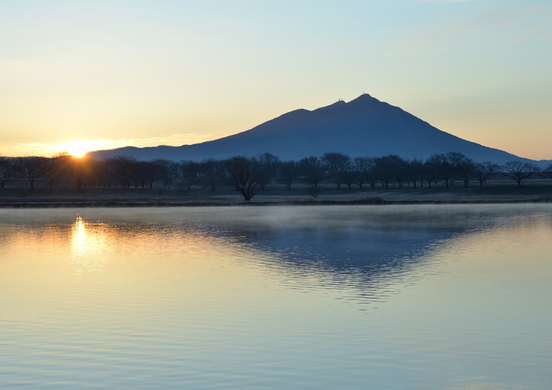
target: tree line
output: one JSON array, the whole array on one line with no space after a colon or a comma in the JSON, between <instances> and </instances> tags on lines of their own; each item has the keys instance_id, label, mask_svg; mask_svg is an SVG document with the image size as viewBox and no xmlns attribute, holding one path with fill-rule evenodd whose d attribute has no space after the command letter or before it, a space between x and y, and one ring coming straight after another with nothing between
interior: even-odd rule
<instances>
[{"instance_id":1,"label":"tree line","mask_svg":"<svg viewBox=\"0 0 552 390\"><path fill-rule=\"evenodd\" d=\"M132 187L153 188L158 185L165 189L178 189L189 191L192 186L205 186L214 191L219 186L228 185L234 188L248 201L274 181L289 190L295 185L301 183L307 186L309 192L314 198L320 194L322 183L334 185L339 191L342 187L363 189L417 187L431 188L441 184L448 188L458 183L467 188L474 181L481 187L486 186L488 180L499 175L512 180L519 186L541 171L535 164L514 160L508 162L502 166L491 162L478 163L458 152L435 154L424 160L415 159L409 160L393 154L379 157L351 157L342 153L330 152L318 157L312 156L296 161L283 161L276 156L267 153L254 157L237 156L222 160L208 159L199 162L188 160L177 162L161 159L141 161L126 156L98 159L88 156L78 158L65 154L49 157L0 157L0 188L5 188L11 180L27 179L30 189L34 189L36 181L41 180L49 187L98 188L110 188L117 187L125 189ZM548 175L552 172L552 163L543 172Z\"/></svg>"}]
</instances>

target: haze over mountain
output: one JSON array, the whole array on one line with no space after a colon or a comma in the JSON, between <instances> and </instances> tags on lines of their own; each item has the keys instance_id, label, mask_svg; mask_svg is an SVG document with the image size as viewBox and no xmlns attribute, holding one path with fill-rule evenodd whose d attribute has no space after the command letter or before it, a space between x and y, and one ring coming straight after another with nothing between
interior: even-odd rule
<instances>
[{"instance_id":1,"label":"haze over mountain","mask_svg":"<svg viewBox=\"0 0 552 390\"><path fill-rule=\"evenodd\" d=\"M459 152L476 161L490 161L501 164L519 157L503 151L487 147L465 140L442 131L401 109L378 100L366 93L349 102L339 101L331 105L310 111L303 109L295 110L268 121L250 130L208 142L177 147L163 146L140 148L131 147L91 152L89 154L99 158L104 158L116 156L130 156L140 160L165 159L177 161L184 160L223 159L239 155L250 156L257 156L264 153L270 153L284 160L297 160L310 156L320 156L327 152L340 152L353 157L395 154L408 159L425 159L436 153Z\"/></svg>"}]
</instances>

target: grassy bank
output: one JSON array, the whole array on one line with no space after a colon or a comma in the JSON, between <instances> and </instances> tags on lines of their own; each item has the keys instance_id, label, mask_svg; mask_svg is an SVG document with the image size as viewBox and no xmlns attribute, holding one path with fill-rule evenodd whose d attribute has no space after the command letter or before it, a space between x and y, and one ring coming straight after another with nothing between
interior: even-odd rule
<instances>
[{"instance_id":1,"label":"grassy bank","mask_svg":"<svg viewBox=\"0 0 552 390\"><path fill-rule=\"evenodd\" d=\"M509 186L492 186L481 188L476 187L428 188L379 189L370 190L323 188L321 194L314 199L305 188L299 188L288 191L282 188L271 188L259 193L249 202L244 202L242 197L230 188L221 188L214 191L204 188L194 188L189 191L175 191L137 188L127 189L114 188L110 189L96 188L78 190L74 189L0 189L0 207L7 208L79 207L146 207L232 205L263 205L286 204L308 205L339 204L369 204L468 203L517 203L552 202L552 185L528 185L523 187Z\"/></svg>"}]
</instances>

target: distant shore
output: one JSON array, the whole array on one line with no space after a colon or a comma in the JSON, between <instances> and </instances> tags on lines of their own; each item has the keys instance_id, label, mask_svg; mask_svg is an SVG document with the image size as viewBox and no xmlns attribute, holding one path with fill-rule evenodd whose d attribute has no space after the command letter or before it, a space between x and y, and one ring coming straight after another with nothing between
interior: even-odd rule
<instances>
[{"instance_id":1,"label":"distant shore","mask_svg":"<svg viewBox=\"0 0 552 390\"><path fill-rule=\"evenodd\" d=\"M0 190L0 208L75 208L108 207L188 207L211 206L244 206L305 205L389 205L412 204L482 204L505 203L552 203L552 185L538 185L521 187L503 186L479 188L475 187L432 188L380 189L370 190L326 189L315 199L303 189L289 190L267 190L256 195L251 201L247 202L236 192L226 189L222 189L214 191L204 190L184 192L153 189L84 189L80 190L66 189L4 189Z\"/></svg>"}]
</instances>

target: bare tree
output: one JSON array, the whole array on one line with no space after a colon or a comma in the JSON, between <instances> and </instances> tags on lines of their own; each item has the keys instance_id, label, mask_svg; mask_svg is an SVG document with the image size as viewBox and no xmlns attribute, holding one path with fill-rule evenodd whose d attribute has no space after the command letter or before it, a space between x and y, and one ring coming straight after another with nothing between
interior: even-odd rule
<instances>
[{"instance_id":1,"label":"bare tree","mask_svg":"<svg viewBox=\"0 0 552 390\"><path fill-rule=\"evenodd\" d=\"M401 189L403 184L406 179L406 161L400 157L396 155L388 155L380 157L375 160L376 164L375 169L379 179L381 183L385 188L389 188L389 184L392 182L396 182Z\"/></svg>"},{"instance_id":2,"label":"bare tree","mask_svg":"<svg viewBox=\"0 0 552 390\"><path fill-rule=\"evenodd\" d=\"M164 189L168 189L172 184L177 175L176 164L172 161L165 159L156 159L152 161L156 166L158 170L158 174L163 184Z\"/></svg>"},{"instance_id":3,"label":"bare tree","mask_svg":"<svg viewBox=\"0 0 552 390\"><path fill-rule=\"evenodd\" d=\"M132 180L137 170L137 161L135 158L126 156L116 156L111 158L105 159L103 163L108 173L113 176L115 180L119 181L123 189L129 188Z\"/></svg>"},{"instance_id":4,"label":"bare tree","mask_svg":"<svg viewBox=\"0 0 552 390\"><path fill-rule=\"evenodd\" d=\"M245 201L250 201L262 188L262 184L265 179L265 174L261 163L255 158L249 158L242 156L236 156L225 161L228 184L232 186L241 193Z\"/></svg>"},{"instance_id":5,"label":"bare tree","mask_svg":"<svg viewBox=\"0 0 552 390\"><path fill-rule=\"evenodd\" d=\"M500 171L500 166L498 164L490 162L483 162L481 163L475 163L474 168L474 173L475 177L479 180L479 184L480 188L486 185L488 180L495 174Z\"/></svg>"},{"instance_id":6,"label":"bare tree","mask_svg":"<svg viewBox=\"0 0 552 390\"><path fill-rule=\"evenodd\" d=\"M449 152L444 155L444 163L442 167L442 174L444 175L445 183L446 187L448 187L447 182L447 176L451 187L453 187L455 180L461 178L460 170L462 165L468 158L462 154L458 152Z\"/></svg>"},{"instance_id":7,"label":"bare tree","mask_svg":"<svg viewBox=\"0 0 552 390\"><path fill-rule=\"evenodd\" d=\"M186 186L186 191L190 190L192 184L196 183L199 177L199 173L200 171L199 167L199 163L191 160L182 160L176 164L177 174L177 179L180 186Z\"/></svg>"},{"instance_id":8,"label":"bare tree","mask_svg":"<svg viewBox=\"0 0 552 390\"><path fill-rule=\"evenodd\" d=\"M288 161L280 163L279 174L277 180L279 183L284 185L288 191L291 190L292 183L296 180L299 174L297 164L295 161Z\"/></svg>"},{"instance_id":9,"label":"bare tree","mask_svg":"<svg viewBox=\"0 0 552 390\"><path fill-rule=\"evenodd\" d=\"M505 163L504 168L505 170L504 175L516 181L519 187L521 187L524 181L528 179L538 172L539 172L539 168L534 164L528 162L524 163L518 160L512 160Z\"/></svg>"},{"instance_id":10,"label":"bare tree","mask_svg":"<svg viewBox=\"0 0 552 390\"><path fill-rule=\"evenodd\" d=\"M263 170L265 174L263 182L261 184L263 190L274 177L278 174L278 170L281 164L281 160L277 157L269 153L265 153L259 156L259 161L262 165Z\"/></svg>"},{"instance_id":11,"label":"bare tree","mask_svg":"<svg viewBox=\"0 0 552 390\"><path fill-rule=\"evenodd\" d=\"M225 171L226 169L223 161L211 159L207 159L202 161L199 165L199 176L201 181L206 184L211 188L211 191L215 191L215 186L222 182L224 177L226 173Z\"/></svg>"},{"instance_id":12,"label":"bare tree","mask_svg":"<svg viewBox=\"0 0 552 390\"><path fill-rule=\"evenodd\" d=\"M69 155L61 157L66 171L75 181L77 189L81 189L86 181L91 181L97 168L96 160L92 157L86 155L79 158Z\"/></svg>"},{"instance_id":13,"label":"bare tree","mask_svg":"<svg viewBox=\"0 0 552 390\"><path fill-rule=\"evenodd\" d=\"M4 157L0 156L0 188L4 188L8 181L14 178L15 173L14 168L14 159L9 157Z\"/></svg>"},{"instance_id":14,"label":"bare tree","mask_svg":"<svg viewBox=\"0 0 552 390\"><path fill-rule=\"evenodd\" d=\"M433 182L435 187L439 181L441 181L442 176L441 173L441 168L443 161L443 154L434 154L427 159L424 164L424 171L425 179L428 183L428 187L431 188Z\"/></svg>"},{"instance_id":15,"label":"bare tree","mask_svg":"<svg viewBox=\"0 0 552 390\"><path fill-rule=\"evenodd\" d=\"M453 186L456 173L455 168L452 161L444 154L434 155L439 160L440 164L437 167L440 177L445 183L445 188L449 188L449 186Z\"/></svg>"},{"instance_id":16,"label":"bare tree","mask_svg":"<svg viewBox=\"0 0 552 390\"><path fill-rule=\"evenodd\" d=\"M313 197L317 197L320 193L320 189L317 185L325 178L325 173L322 165L318 157L310 156L299 161L298 166L300 174L302 177L303 181L309 185L309 192Z\"/></svg>"},{"instance_id":17,"label":"bare tree","mask_svg":"<svg viewBox=\"0 0 552 390\"><path fill-rule=\"evenodd\" d=\"M24 177L29 181L31 191L34 190L34 186L35 180L41 176L43 166L45 162L45 158L41 157L31 156L26 157L21 157L16 160L16 170Z\"/></svg>"},{"instance_id":18,"label":"bare tree","mask_svg":"<svg viewBox=\"0 0 552 390\"><path fill-rule=\"evenodd\" d=\"M362 191L364 183L369 183L374 190L377 179L376 180L375 167L376 165L375 158L371 157L356 157L353 161L353 170L355 174L356 182Z\"/></svg>"},{"instance_id":19,"label":"bare tree","mask_svg":"<svg viewBox=\"0 0 552 390\"><path fill-rule=\"evenodd\" d=\"M415 160L408 161L406 167L408 181L413 183L413 187L416 188L419 182L422 187L425 180L424 175L424 165L422 161L417 159L413 159Z\"/></svg>"},{"instance_id":20,"label":"bare tree","mask_svg":"<svg viewBox=\"0 0 552 390\"><path fill-rule=\"evenodd\" d=\"M153 161L142 161L137 163L137 169L138 173L137 178L141 183L143 189L147 184L150 189L153 189L153 185L156 181L161 179L160 171L157 166Z\"/></svg>"},{"instance_id":21,"label":"bare tree","mask_svg":"<svg viewBox=\"0 0 552 390\"><path fill-rule=\"evenodd\" d=\"M330 152L325 154L320 158L329 179L332 183L336 184L338 191L345 180L345 175L350 169L351 162L351 158L347 155L340 153Z\"/></svg>"},{"instance_id":22,"label":"bare tree","mask_svg":"<svg viewBox=\"0 0 552 390\"><path fill-rule=\"evenodd\" d=\"M347 171L346 171L342 173L342 177L343 181L347 186L349 190L351 190L353 184L357 184L358 182L357 178L357 174L354 170L354 169L351 162L350 167Z\"/></svg>"},{"instance_id":23,"label":"bare tree","mask_svg":"<svg viewBox=\"0 0 552 390\"><path fill-rule=\"evenodd\" d=\"M551 177L552 177L552 163L551 163L547 165L543 171L544 172L546 176Z\"/></svg>"},{"instance_id":24,"label":"bare tree","mask_svg":"<svg viewBox=\"0 0 552 390\"><path fill-rule=\"evenodd\" d=\"M457 158L454 161L454 169L458 178L462 180L466 189L473 178L475 174L475 165L474 161L467 157L459 153L455 153Z\"/></svg>"},{"instance_id":25,"label":"bare tree","mask_svg":"<svg viewBox=\"0 0 552 390\"><path fill-rule=\"evenodd\" d=\"M402 188L404 184L408 179L408 162L399 156L395 155L390 155L386 158L388 158L392 168L393 172L393 180L397 183L399 188Z\"/></svg>"},{"instance_id":26,"label":"bare tree","mask_svg":"<svg viewBox=\"0 0 552 390\"><path fill-rule=\"evenodd\" d=\"M64 162L65 154L59 154L55 156L44 160L44 163L41 169L41 176L46 182L50 188L53 188L54 184L62 179L65 173L65 166Z\"/></svg>"}]
</instances>

